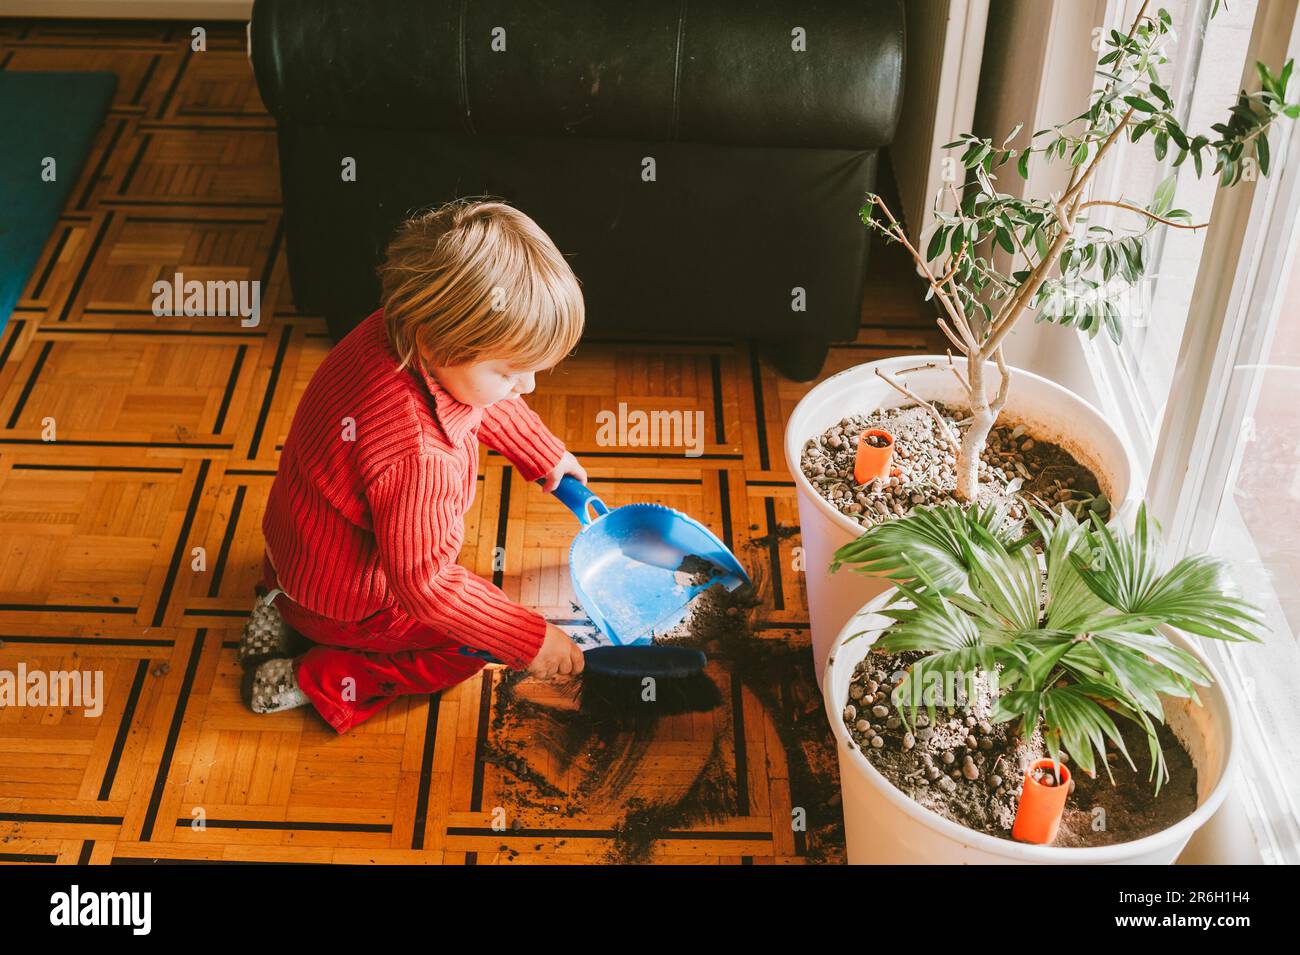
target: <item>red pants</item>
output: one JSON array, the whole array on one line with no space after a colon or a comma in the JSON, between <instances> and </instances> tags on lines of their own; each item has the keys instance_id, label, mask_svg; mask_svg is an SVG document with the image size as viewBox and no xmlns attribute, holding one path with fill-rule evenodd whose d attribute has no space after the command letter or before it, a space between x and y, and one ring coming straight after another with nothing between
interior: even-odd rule
<instances>
[{"instance_id":1,"label":"red pants","mask_svg":"<svg viewBox=\"0 0 1300 955\"><path fill-rule=\"evenodd\" d=\"M485 665L483 660L460 653L461 645L405 613L395 604L359 622L341 622L327 619L293 602L283 591L274 599L274 605L288 626L318 644L297 660L295 671L297 683L321 715L340 734L371 717L398 696L406 694L431 694L455 685L471 677ZM264 558L262 583L269 591L279 586L269 558Z\"/></svg>"}]
</instances>

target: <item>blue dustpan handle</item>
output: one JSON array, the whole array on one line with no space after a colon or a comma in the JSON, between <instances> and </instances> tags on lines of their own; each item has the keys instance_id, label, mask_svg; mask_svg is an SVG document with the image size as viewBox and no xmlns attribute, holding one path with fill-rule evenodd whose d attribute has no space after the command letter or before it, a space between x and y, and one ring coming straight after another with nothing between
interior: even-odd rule
<instances>
[{"instance_id":1,"label":"blue dustpan handle","mask_svg":"<svg viewBox=\"0 0 1300 955\"><path fill-rule=\"evenodd\" d=\"M597 517L609 512L609 507L584 484L572 475L565 475L552 493L573 512L584 527L591 523L592 519L588 514L588 505L595 509Z\"/></svg>"}]
</instances>

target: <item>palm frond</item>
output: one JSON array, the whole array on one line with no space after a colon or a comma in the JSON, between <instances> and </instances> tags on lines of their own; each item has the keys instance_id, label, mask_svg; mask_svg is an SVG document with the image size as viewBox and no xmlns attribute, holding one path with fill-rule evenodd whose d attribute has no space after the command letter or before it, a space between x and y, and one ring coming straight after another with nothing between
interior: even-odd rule
<instances>
[{"instance_id":1,"label":"palm frond","mask_svg":"<svg viewBox=\"0 0 1300 955\"><path fill-rule=\"evenodd\" d=\"M914 592L913 597L916 606L884 611L883 615L893 618L896 622L876 642L875 647L888 652L922 651L932 653L945 652L978 645L980 641L980 632L973 620L950 603L925 592Z\"/></svg>"},{"instance_id":2,"label":"palm frond","mask_svg":"<svg viewBox=\"0 0 1300 955\"><path fill-rule=\"evenodd\" d=\"M923 570L933 587L944 592L952 592L965 585L972 528L982 528L1010 548L1020 535L1020 525L1006 521L1010 502L999 502L967 510L957 506L917 507L905 517L870 527L857 539L836 549L830 569L833 573L842 565L851 565L855 572L902 581L916 580L917 569Z\"/></svg>"},{"instance_id":3,"label":"palm frond","mask_svg":"<svg viewBox=\"0 0 1300 955\"><path fill-rule=\"evenodd\" d=\"M1195 656L1173 645L1161 634L1108 629L1094 632L1092 642L1109 641L1127 647L1153 659L1162 666L1196 684L1207 686L1212 682L1211 674Z\"/></svg>"},{"instance_id":4,"label":"palm frond","mask_svg":"<svg viewBox=\"0 0 1300 955\"><path fill-rule=\"evenodd\" d=\"M1105 693L1107 688L1094 684L1077 684L1045 691L1042 695L1042 708L1044 727L1044 738L1051 756L1058 759L1062 747L1085 772L1095 773L1098 761L1105 766L1105 742L1108 738L1133 766L1118 729L1110 713L1089 695L1089 688Z\"/></svg>"},{"instance_id":5,"label":"palm frond","mask_svg":"<svg viewBox=\"0 0 1300 955\"><path fill-rule=\"evenodd\" d=\"M1030 548L1022 548L1009 552L992 536L977 543L969 543L970 553L968 574L972 595L990 608L1010 627L1022 630L1036 630L1040 625L1040 596L1042 577L1037 557Z\"/></svg>"},{"instance_id":6,"label":"palm frond","mask_svg":"<svg viewBox=\"0 0 1300 955\"><path fill-rule=\"evenodd\" d=\"M1020 732L1031 735L1041 724L1051 757L1067 752L1084 772L1096 773L1110 745L1133 765L1115 721L1118 715L1143 728L1151 754L1151 772L1157 791L1169 773L1156 730L1164 720L1162 696L1199 702L1196 687L1210 685L1212 675L1194 655L1172 644L1161 631L1166 626L1221 640L1257 640L1260 611L1230 592L1223 564L1208 557L1189 557L1163 569L1151 520L1142 506L1133 533L1113 530L1094 515L1090 526L1065 513L1053 517L1030 510L1034 535L1009 532L1003 508L964 509L954 506L919 508L906 518L873 528L835 555L860 571L892 577L898 593L879 613L892 621L875 646L888 652L922 652L895 693L901 713L909 700L912 719L922 702L933 719L935 699L926 699L926 681L980 670L997 675L999 689L990 718L997 722L1020 721ZM1042 563L1029 543L1042 540Z\"/></svg>"},{"instance_id":7,"label":"palm frond","mask_svg":"<svg viewBox=\"0 0 1300 955\"><path fill-rule=\"evenodd\" d=\"M1259 641L1256 631L1264 626L1261 615L1253 606L1234 594L1225 564L1208 556L1188 556L1167 571L1161 572L1144 505L1140 510L1135 534L1121 538L1098 520L1088 538L1094 549L1092 559L1073 552L1070 560L1083 582L1102 601L1126 614L1145 616L1193 634L1229 641Z\"/></svg>"},{"instance_id":8,"label":"palm frond","mask_svg":"<svg viewBox=\"0 0 1300 955\"><path fill-rule=\"evenodd\" d=\"M996 700L989 718L994 722L1009 722L1015 720L1021 720L1022 732L1027 738L1039 722L1041 710L1041 693L1036 690L1013 690L1003 694Z\"/></svg>"},{"instance_id":9,"label":"palm frond","mask_svg":"<svg viewBox=\"0 0 1300 955\"><path fill-rule=\"evenodd\" d=\"M1225 564L1208 556L1190 556L1182 560L1153 583L1138 611L1161 616L1173 627L1213 639L1260 642L1256 631L1264 627L1262 616L1252 605L1231 593L1230 577Z\"/></svg>"},{"instance_id":10,"label":"palm frond","mask_svg":"<svg viewBox=\"0 0 1300 955\"><path fill-rule=\"evenodd\" d=\"M892 694L892 699L905 723L910 727L915 725L917 709L924 705L932 725L936 720L937 706L941 704L949 708L960 702L960 694L955 691L965 689L964 684L981 671L988 673L995 672L995 663L991 649L975 644L937 653L921 658L910 666L903 681ZM954 692L948 693L950 685Z\"/></svg>"},{"instance_id":11,"label":"palm frond","mask_svg":"<svg viewBox=\"0 0 1300 955\"><path fill-rule=\"evenodd\" d=\"M1077 630L1080 621L1103 610L1107 606L1084 582L1070 556L1087 554L1086 525L1081 525L1068 510L1063 510L1055 520L1035 509L1030 509L1030 515L1042 541L1046 570L1047 592L1044 617L1046 627Z\"/></svg>"},{"instance_id":12,"label":"palm frond","mask_svg":"<svg viewBox=\"0 0 1300 955\"><path fill-rule=\"evenodd\" d=\"M1152 552L1149 520L1144 503L1140 508L1133 534L1120 537L1094 515L1092 531L1088 535L1091 553L1087 557L1073 552L1069 558L1088 587L1109 606L1129 613L1139 606L1156 576L1155 556Z\"/></svg>"}]
</instances>

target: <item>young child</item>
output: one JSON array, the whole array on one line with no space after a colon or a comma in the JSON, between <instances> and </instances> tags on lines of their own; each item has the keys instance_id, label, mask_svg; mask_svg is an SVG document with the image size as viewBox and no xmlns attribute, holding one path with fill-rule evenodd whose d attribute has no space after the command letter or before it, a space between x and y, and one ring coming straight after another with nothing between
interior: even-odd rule
<instances>
[{"instance_id":1,"label":"young child","mask_svg":"<svg viewBox=\"0 0 1300 955\"><path fill-rule=\"evenodd\" d=\"M463 648L485 650L507 665L543 678L582 672L582 653L564 632L455 562L465 536L463 517L475 496L479 441L502 453L525 482L542 478L548 492L567 474L586 483L586 472L520 397L534 390L536 372L554 366L574 348L583 330L584 305L577 279L548 236L525 214L503 203L458 201L405 221L389 246L380 271L382 306L337 344L314 374L295 413L265 510L264 587L240 646L244 700L256 713L274 712L310 703L340 734L361 723L401 694L430 694L466 680L485 664ZM291 657L292 630L315 643L299 657Z\"/></svg>"}]
</instances>

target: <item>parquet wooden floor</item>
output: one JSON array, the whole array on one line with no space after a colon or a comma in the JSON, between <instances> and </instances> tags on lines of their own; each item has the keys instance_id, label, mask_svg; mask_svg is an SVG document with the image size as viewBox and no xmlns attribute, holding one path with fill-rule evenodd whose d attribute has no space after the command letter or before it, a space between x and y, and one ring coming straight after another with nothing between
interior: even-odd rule
<instances>
[{"instance_id":1,"label":"parquet wooden floor","mask_svg":"<svg viewBox=\"0 0 1300 955\"><path fill-rule=\"evenodd\" d=\"M606 781L567 814L544 805L515 809L508 832L493 830L494 807L520 804L516 753L549 782L557 802L573 797L574 775L526 724L505 740L496 718L504 673L491 671L435 698L406 698L342 738L309 711L254 716L238 701L235 645L261 564L261 513L296 402L329 345L322 320L295 309L287 280L273 127L257 96L240 25L209 25L207 52L190 52L188 23L0 20L0 70L112 70L120 76L116 100L0 346L0 669L82 669L104 673L105 705L98 718L74 709L0 708L0 862L121 863L200 860L452 863L601 861L609 858L631 805L689 789L712 758L722 768L730 814L667 831L651 860L676 863L784 863L841 857L835 826L803 833L791 825L792 808L835 792L833 750L811 674L803 584L792 563L798 510L782 450L783 422L808 387L782 379L744 344L725 341L652 345L589 342L540 383L530 402L588 467L593 488L611 505L655 500L695 515L732 545L763 585L759 638L796 646L798 663L755 687L710 663L727 703L712 714L668 719L629 749L618 784ZM564 552L575 528L566 511L485 450L461 561L562 625L575 625ZM942 347L925 322L910 270L897 251L877 248L857 341L834 348L825 375L868 359ZM263 323L247 329L202 318L156 320L149 311L151 283L174 274L263 281ZM705 410L705 454L604 448L596 443L596 411L630 406ZM819 778L818 793L800 792L793 757ZM812 728L806 753L790 753L788 727Z\"/></svg>"}]
</instances>

